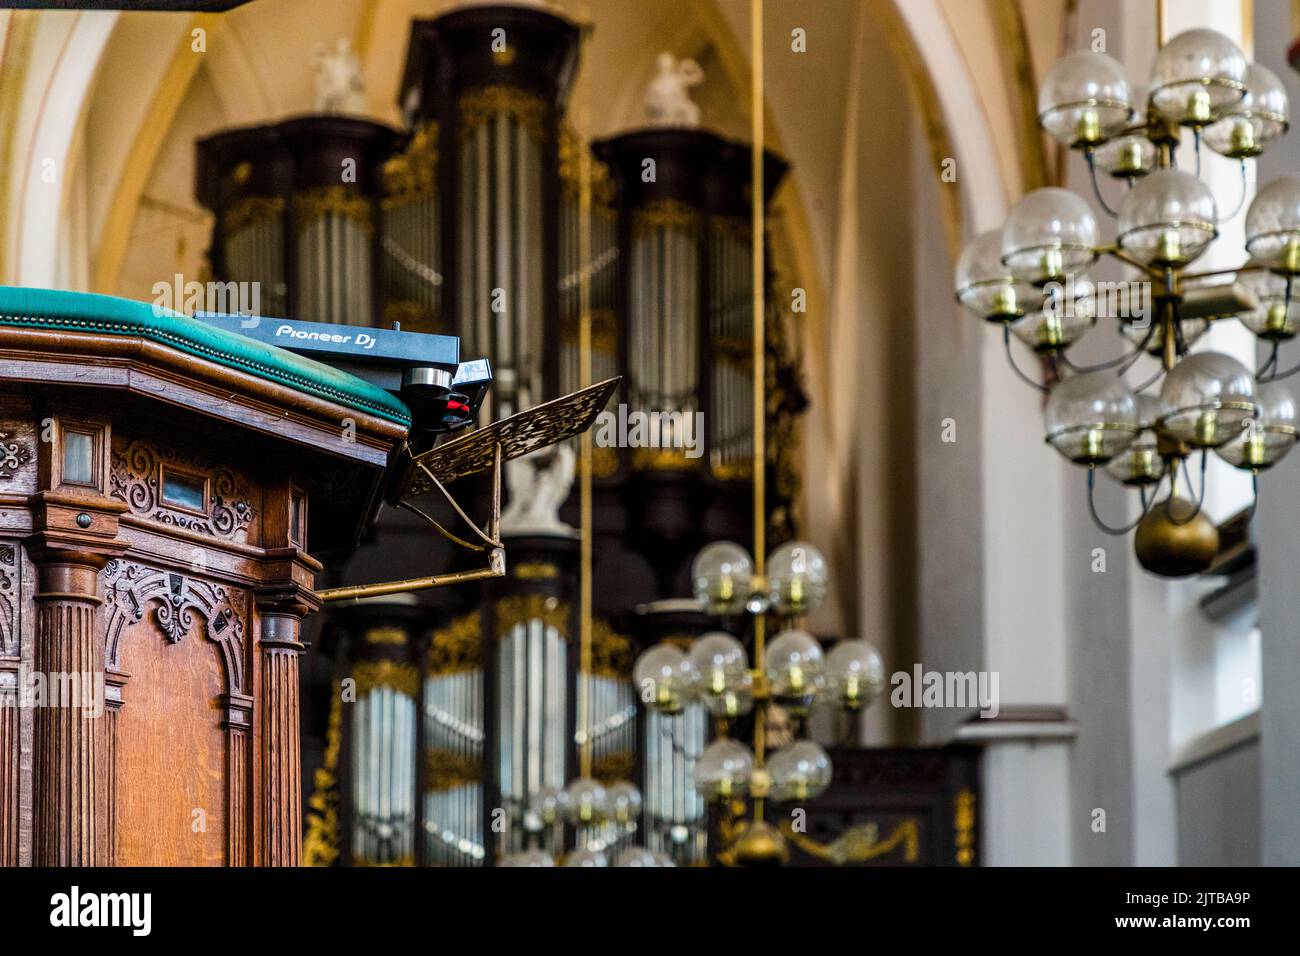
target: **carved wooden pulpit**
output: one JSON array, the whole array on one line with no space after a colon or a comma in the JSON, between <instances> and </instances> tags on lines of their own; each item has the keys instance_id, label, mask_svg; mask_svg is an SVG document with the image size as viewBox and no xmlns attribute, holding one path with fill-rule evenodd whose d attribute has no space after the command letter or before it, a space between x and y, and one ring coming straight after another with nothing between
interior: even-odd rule
<instances>
[{"instance_id":1,"label":"carved wooden pulpit","mask_svg":"<svg viewBox=\"0 0 1300 956\"><path fill-rule=\"evenodd\" d=\"M386 470L411 423L406 406L383 390L322 364L135 302L84 294L0 287L0 865L297 865L302 851L299 692L300 623L319 603L312 586L322 565L311 555L352 547L381 503Z\"/></svg>"}]
</instances>

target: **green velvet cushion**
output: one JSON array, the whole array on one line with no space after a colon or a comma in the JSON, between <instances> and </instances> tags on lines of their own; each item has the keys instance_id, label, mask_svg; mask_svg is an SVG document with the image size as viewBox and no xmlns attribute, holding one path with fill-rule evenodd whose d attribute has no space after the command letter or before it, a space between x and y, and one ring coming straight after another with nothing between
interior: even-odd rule
<instances>
[{"instance_id":1,"label":"green velvet cushion","mask_svg":"<svg viewBox=\"0 0 1300 956\"><path fill-rule=\"evenodd\" d=\"M110 296L68 291L0 286L0 326L20 326L140 337L266 379L408 426L411 422L410 412L399 399L362 379L307 358L217 328L167 310L156 310L152 304Z\"/></svg>"}]
</instances>

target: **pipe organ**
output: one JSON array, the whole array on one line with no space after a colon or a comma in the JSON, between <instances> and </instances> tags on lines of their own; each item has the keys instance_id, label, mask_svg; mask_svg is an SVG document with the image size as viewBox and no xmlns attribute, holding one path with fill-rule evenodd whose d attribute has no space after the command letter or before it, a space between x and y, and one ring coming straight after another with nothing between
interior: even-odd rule
<instances>
[{"instance_id":1,"label":"pipe organ","mask_svg":"<svg viewBox=\"0 0 1300 956\"><path fill-rule=\"evenodd\" d=\"M465 357L488 356L496 375L483 415L496 419L580 386L581 285L588 282L593 380L623 375L619 403L646 418L638 447L594 447L592 663L584 670L578 645L576 540L536 534L511 542L508 578L411 602L394 625L391 600L330 615L317 646L338 658L310 693L330 696L321 770L309 806L308 860L393 865L493 865L502 855L533 846L558 854L575 845L616 853L636 840L685 864L707 860L705 814L690 771L709 737L708 716L696 708L668 718L641 713L630 670L643 640L671 624L681 636L701 632L681 607L661 602L689 594L689 556L710 538L749 541L753 372L749 148L706 131L680 127L639 129L595 143L588 157L564 113L578 62L581 27L542 8L472 5L414 23L399 88L405 130L340 116L317 116L219 133L199 142L199 197L215 216L210 254L214 278L261 283L263 314L459 334ZM606 784L633 778L643 790L641 819L575 829L538 809L577 775L579 748L591 742L592 775ZM393 520L336 572L340 581L377 580L396 566L426 567L444 557ZM769 315L768 393L781 409L770 424L777 456L768 468L784 475L793 459L793 416L798 410L797 371ZM795 486L769 478L773 513L788 516ZM591 193L589 259L581 251L583 171ZM770 200L786 164L767 154L764 197ZM576 492L562 508L562 520L579 525ZM356 700L337 701L348 679L355 681ZM348 158L355 159L356 180L339 179Z\"/></svg>"},{"instance_id":2,"label":"pipe organ","mask_svg":"<svg viewBox=\"0 0 1300 956\"><path fill-rule=\"evenodd\" d=\"M435 317L444 330L460 335L466 354L486 354L493 360L495 378L486 413L499 418L559 393L557 351L549 345L558 339L559 133L565 103L578 56L579 26L542 9L504 5L456 9L434 19L414 21L402 83L402 102L414 132L437 142L437 210L441 212L438 247L443 253L442 273L453 280L441 285L442 314Z\"/></svg>"},{"instance_id":3,"label":"pipe organ","mask_svg":"<svg viewBox=\"0 0 1300 956\"><path fill-rule=\"evenodd\" d=\"M259 314L344 324L377 324L382 318L379 306L379 229L384 165L393 152L398 133L390 127L362 119L333 115L302 116L279 123L222 131L197 142L197 196L215 217L208 259L214 280L255 284L259 292Z\"/></svg>"}]
</instances>

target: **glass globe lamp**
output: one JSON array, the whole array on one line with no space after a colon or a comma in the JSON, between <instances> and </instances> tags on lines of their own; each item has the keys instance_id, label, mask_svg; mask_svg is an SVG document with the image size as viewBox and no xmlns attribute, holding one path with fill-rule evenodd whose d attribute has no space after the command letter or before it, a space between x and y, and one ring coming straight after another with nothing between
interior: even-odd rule
<instances>
[{"instance_id":1,"label":"glass globe lamp","mask_svg":"<svg viewBox=\"0 0 1300 956\"><path fill-rule=\"evenodd\" d=\"M716 802L745 794L753 771L754 754L746 745L729 738L718 738L707 746L696 761L693 773L693 781L696 788L707 800Z\"/></svg>"},{"instance_id":2,"label":"glass globe lamp","mask_svg":"<svg viewBox=\"0 0 1300 956\"><path fill-rule=\"evenodd\" d=\"M696 639L688 656L693 694L703 702L712 715L730 718L749 713L753 705L753 677L749 670L747 654L742 644L733 636L720 632L711 632Z\"/></svg>"},{"instance_id":3,"label":"glass globe lamp","mask_svg":"<svg viewBox=\"0 0 1300 956\"><path fill-rule=\"evenodd\" d=\"M829 577L826 561L820 550L805 541L786 542L774 550L768 558L767 569L770 606L780 614L800 616L808 614L820 606L827 593Z\"/></svg>"},{"instance_id":4,"label":"glass globe lamp","mask_svg":"<svg viewBox=\"0 0 1300 956\"><path fill-rule=\"evenodd\" d=\"M1193 127L1204 127L1220 117L1243 97L1247 75L1247 62L1240 48L1228 37L1210 29L1194 29L1179 34L1167 42L1157 54L1151 76L1151 102L1157 112L1171 122Z\"/></svg>"},{"instance_id":5,"label":"glass globe lamp","mask_svg":"<svg viewBox=\"0 0 1300 956\"><path fill-rule=\"evenodd\" d=\"M1217 234L1217 211L1214 197L1208 186L1193 174L1174 169L1160 169L1142 179L1123 197L1118 214L1118 243L1124 251L1142 263L1160 268L1179 268L1195 260L1209 245Z\"/></svg>"},{"instance_id":6,"label":"glass globe lamp","mask_svg":"<svg viewBox=\"0 0 1300 956\"><path fill-rule=\"evenodd\" d=\"M1258 306L1250 311L1239 315L1240 320L1259 338L1269 341L1286 341L1295 337L1300 328L1300 286L1293 288L1289 302L1286 289L1287 279L1270 272L1242 272L1237 279L1257 300Z\"/></svg>"},{"instance_id":7,"label":"glass globe lamp","mask_svg":"<svg viewBox=\"0 0 1300 956\"><path fill-rule=\"evenodd\" d=\"M1009 268L1002 263L1002 230L996 229L982 233L967 244L958 262L955 274L955 293L958 300L968 311L990 322L1011 321L1036 308L1041 296L1029 285L1016 281Z\"/></svg>"},{"instance_id":8,"label":"glass globe lamp","mask_svg":"<svg viewBox=\"0 0 1300 956\"><path fill-rule=\"evenodd\" d=\"M1040 308L1010 325L1012 333L1029 347L1040 353L1054 353L1069 347L1096 324L1096 299L1091 282L1086 279L1063 283L1050 282L1046 287Z\"/></svg>"},{"instance_id":9,"label":"glass globe lamp","mask_svg":"<svg viewBox=\"0 0 1300 956\"><path fill-rule=\"evenodd\" d=\"M1242 421L1255 413L1253 375L1235 358L1219 352L1201 352L1186 357L1167 373L1162 384L1160 399L1164 412L1160 425L1167 433L1195 448L1215 448L1239 434Z\"/></svg>"},{"instance_id":10,"label":"glass globe lamp","mask_svg":"<svg viewBox=\"0 0 1300 956\"><path fill-rule=\"evenodd\" d=\"M1152 485L1159 481L1165 471L1165 462L1159 451L1158 423L1162 411L1158 398L1151 394L1141 393L1135 396L1138 418L1139 431L1132 442L1112 458L1105 466L1105 472L1125 486L1140 487Z\"/></svg>"},{"instance_id":11,"label":"glass globe lamp","mask_svg":"<svg viewBox=\"0 0 1300 956\"><path fill-rule=\"evenodd\" d=\"M770 756L767 767L772 783L772 795L778 802L802 801L816 798L825 792L832 779L832 768L830 758L821 746L811 740L799 740L777 751Z\"/></svg>"},{"instance_id":12,"label":"glass globe lamp","mask_svg":"<svg viewBox=\"0 0 1300 956\"><path fill-rule=\"evenodd\" d=\"M753 580L753 562L748 552L741 545L728 541L718 541L706 545L697 555L692 564L692 575L695 596L701 601L707 612L716 617L728 617L743 613L751 595Z\"/></svg>"},{"instance_id":13,"label":"glass globe lamp","mask_svg":"<svg viewBox=\"0 0 1300 956\"><path fill-rule=\"evenodd\" d=\"M799 630L787 630L777 635L766 649L766 673L772 696L794 714L799 715L806 712L823 683L823 654L820 644L809 633Z\"/></svg>"},{"instance_id":14,"label":"glass globe lamp","mask_svg":"<svg viewBox=\"0 0 1300 956\"><path fill-rule=\"evenodd\" d=\"M624 827L634 826L639 818L642 806L642 797L638 788L632 783L625 781L619 781L606 788L606 803L610 820Z\"/></svg>"},{"instance_id":15,"label":"glass globe lamp","mask_svg":"<svg viewBox=\"0 0 1300 956\"><path fill-rule=\"evenodd\" d=\"M603 852L590 848L582 847L572 851L564 858L563 867L605 867L609 865L607 857Z\"/></svg>"},{"instance_id":16,"label":"glass globe lamp","mask_svg":"<svg viewBox=\"0 0 1300 956\"><path fill-rule=\"evenodd\" d=\"M828 691L833 702L848 710L858 710L870 704L879 694L885 683L884 666L881 657L871 644L862 640L844 640L837 643L826 656L825 673Z\"/></svg>"},{"instance_id":17,"label":"glass globe lamp","mask_svg":"<svg viewBox=\"0 0 1300 956\"><path fill-rule=\"evenodd\" d=\"M1255 400L1258 414L1241 422L1238 434L1214 450L1221 458L1238 468L1258 472L1270 467L1283 457L1295 446L1297 439L1297 408L1295 400L1289 390L1279 382L1256 384Z\"/></svg>"},{"instance_id":18,"label":"glass globe lamp","mask_svg":"<svg viewBox=\"0 0 1300 956\"><path fill-rule=\"evenodd\" d=\"M590 778L580 778L571 782L563 793L561 804L566 819L576 826L590 826L605 822L609 817L609 796L604 786L597 780Z\"/></svg>"},{"instance_id":19,"label":"glass globe lamp","mask_svg":"<svg viewBox=\"0 0 1300 956\"><path fill-rule=\"evenodd\" d=\"M1040 87L1038 105L1040 125L1062 144L1072 147L1093 146L1109 138L1129 124L1134 114L1128 82L1121 65L1114 59L1104 54L1089 52L1076 52L1062 58L1051 68Z\"/></svg>"},{"instance_id":20,"label":"glass globe lamp","mask_svg":"<svg viewBox=\"0 0 1300 956\"><path fill-rule=\"evenodd\" d=\"M507 855L501 859L499 865L507 867L555 867L555 862L551 856L543 851L534 849L535 850L527 850Z\"/></svg>"},{"instance_id":21,"label":"glass globe lamp","mask_svg":"<svg viewBox=\"0 0 1300 956\"><path fill-rule=\"evenodd\" d=\"M658 867L662 865L658 856L649 849L634 846L625 848L618 856L614 865L621 868L632 867Z\"/></svg>"},{"instance_id":22,"label":"glass globe lamp","mask_svg":"<svg viewBox=\"0 0 1300 956\"><path fill-rule=\"evenodd\" d=\"M1216 152L1233 159L1245 159L1260 156L1268 145L1288 130L1288 98L1284 87L1278 77L1271 70L1257 63L1252 63L1247 66L1245 96L1227 109L1223 116L1204 130L1203 138L1208 147Z\"/></svg>"},{"instance_id":23,"label":"glass globe lamp","mask_svg":"<svg viewBox=\"0 0 1300 956\"><path fill-rule=\"evenodd\" d=\"M562 814L565 800L564 791L559 788L547 786L540 789L531 796L525 822L531 824L528 829L540 829L554 825Z\"/></svg>"},{"instance_id":24,"label":"glass globe lamp","mask_svg":"<svg viewBox=\"0 0 1300 956\"><path fill-rule=\"evenodd\" d=\"M1136 401L1124 382L1110 370L1076 374L1054 387L1045 408L1046 440L1062 454L1077 464L1092 466L1105 464L1134 440L1140 428Z\"/></svg>"},{"instance_id":25,"label":"glass globe lamp","mask_svg":"<svg viewBox=\"0 0 1300 956\"><path fill-rule=\"evenodd\" d=\"M690 689L691 677L689 661L681 649L669 642L662 642L645 650L636 660L633 670L633 680L641 695L643 701L649 706L663 713L678 713L684 704L683 696Z\"/></svg>"},{"instance_id":26,"label":"glass globe lamp","mask_svg":"<svg viewBox=\"0 0 1300 956\"><path fill-rule=\"evenodd\" d=\"M1006 220L1002 233L1002 261L1017 279L1037 285L1058 281L1087 267L1096 257L1098 230L1095 218L1087 202L1075 193L1059 188L1049 187L1031 191L1019 200Z\"/></svg>"},{"instance_id":27,"label":"glass globe lamp","mask_svg":"<svg viewBox=\"0 0 1300 956\"><path fill-rule=\"evenodd\" d=\"M1156 167L1157 148L1144 133L1134 133L1115 137L1096 147L1093 154L1095 166L1117 179L1131 179L1147 175Z\"/></svg>"},{"instance_id":28,"label":"glass globe lamp","mask_svg":"<svg viewBox=\"0 0 1300 956\"><path fill-rule=\"evenodd\" d=\"M1300 175L1291 174L1278 178L1259 190L1248 209L1245 226L1246 248L1251 257L1268 268L1285 275L1300 275Z\"/></svg>"}]
</instances>

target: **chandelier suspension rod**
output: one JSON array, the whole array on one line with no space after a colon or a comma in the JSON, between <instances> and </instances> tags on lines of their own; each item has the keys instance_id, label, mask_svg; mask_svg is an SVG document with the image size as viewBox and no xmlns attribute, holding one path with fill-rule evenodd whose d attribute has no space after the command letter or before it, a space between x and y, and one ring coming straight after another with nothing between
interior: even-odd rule
<instances>
[{"instance_id":1,"label":"chandelier suspension rod","mask_svg":"<svg viewBox=\"0 0 1300 956\"><path fill-rule=\"evenodd\" d=\"M751 183L752 311L753 463L753 542L754 568L759 580L766 575L765 440L765 248L764 217L764 121L763 0L750 0L751 54L751 120L752 128ZM753 616L753 668L761 681L765 672L765 623L763 613ZM755 708L754 735L754 767L763 768L765 760L765 705L761 700ZM763 820L764 800L757 796L754 800L754 816L757 821Z\"/></svg>"},{"instance_id":2,"label":"chandelier suspension rod","mask_svg":"<svg viewBox=\"0 0 1300 956\"><path fill-rule=\"evenodd\" d=\"M580 518L579 647L580 651L577 710L577 723L582 732L579 754L579 778L591 777L593 758L590 713L590 679L592 659L593 532L592 483L593 459L592 434L586 429L580 437ZM588 107L585 102L576 110L579 183L579 374L581 387L587 387L592 381L592 331L590 274L592 189Z\"/></svg>"}]
</instances>

